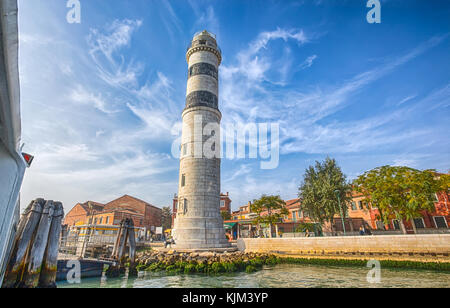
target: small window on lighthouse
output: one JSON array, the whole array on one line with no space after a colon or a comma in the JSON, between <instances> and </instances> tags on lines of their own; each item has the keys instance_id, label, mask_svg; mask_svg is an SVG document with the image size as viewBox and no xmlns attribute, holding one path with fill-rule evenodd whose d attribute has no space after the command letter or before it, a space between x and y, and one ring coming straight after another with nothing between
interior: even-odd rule
<instances>
[{"instance_id":1,"label":"small window on lighthouse","mask_svg":"<svg viewBox=\"0 0 450 308\"><path fill-rule=\"evenodd\" d=\"M185 176L183 173L181 180L181 186L184 187L185 185Z\"/></svg>"},{"instance_id":2,"label":"small window on lighthouse","mask_svg":"<svg viewBox=\"0 0 450 308\"><path fill-rule=\"evenodd\" d=\"M185 156L187 153L187 144L185 144L181 147L183 147L183 155Z\"/></svg>"}]
</instances>

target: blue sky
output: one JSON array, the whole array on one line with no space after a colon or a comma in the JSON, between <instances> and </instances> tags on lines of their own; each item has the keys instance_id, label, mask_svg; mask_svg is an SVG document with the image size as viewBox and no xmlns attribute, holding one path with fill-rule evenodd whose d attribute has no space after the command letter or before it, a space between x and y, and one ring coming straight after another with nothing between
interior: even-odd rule
<instances>
[{"instance_id":1,"label":"blue sky","mask_svg":"<svg viewBox=\"0 0 450 308\"><path fill-rule=\"evenodd\" d=\"M170 205L173 194L177 192L179 161L171 155L171 146L179 131L186 90L187 66L185 56L186 47L195 32L206 29L216 34L223 56L220 72L220 92L219 103L224 123L268 122L280 124L280 165L274 170L261 170L258 159L222 160L222 191L231 193L233 210L264 193L279 194L286 199L295 199L305 168L328 155L335 158L350 179L374 167L389 164L448 171L450 160L449 124L450 88L450 3L446 1L382 1L382 24L368 24L366 1L241 1L81 0L81 24L69 24L66 20L66 0L19 0L21 95L24 151L34 154L36 158L25 177L22 192L22 206L37 197L63 201L67 212L75 203L90 200L106 202L125 194L133 195L158 206Z\"/></svg>"}]
</instances>

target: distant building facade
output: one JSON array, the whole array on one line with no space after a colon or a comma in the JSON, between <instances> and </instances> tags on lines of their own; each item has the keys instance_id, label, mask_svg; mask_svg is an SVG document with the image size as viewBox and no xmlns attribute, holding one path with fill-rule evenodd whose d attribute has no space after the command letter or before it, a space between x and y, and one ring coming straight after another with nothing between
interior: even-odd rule
<instances>
[{"instance_id":1,"label":"distant building facade","mask_svg":"<svg viewBox=\"0 0 450 308\"><path fill-rule=\"evenodd\" d=\"M389 231L400 231L400 223L395 219L389 219L389 223L385 225L380 216L379 210L366 202L364 195L353 191L351 201L347 206L347 211L348 215L344 221L345 228L347 233L352 232L357 233L362 225L365 229L376 230L376 232ZM415 226L419 233L435 233L439 229L447 233L450 223L450 214L449 205L450 195L446 192L435 193L435 210L430 212L426 211L421 211L421 217L414 220ZM233 218L224 222L226 229L233 239L241 237L253 237L258 236L256 227L252 222L258 214L251 212L251 201L247 204L239 207L239 210L233 211L231 217ZM301 199L298 198L285 201L289 214L283 217L281 221L274 226L272 232L274 236L276 228L279 234L295 232L299 224L304 223L315 223L301 205ZM332 227L329 223L323 224L322 229L324 235L338 234L342 234L343 229L342 220L339 215L335 215ZM413 232L412 223L408 221L403 221L408 234ZM262 211L261 216L269 214Z\"/></svg>"},{"instance_id":2,"label":"distant building facade","mask_svg":"<svg viewBox=\"0 0 450 308\"><path fill-rule=\"evenodd\" d=\"M132 218L135 227L143 228L149 232L154 232L156 227L161 227L161 221L162 211L161 209L142 200L128 195L125 195L108 203L103 204L96 202L90 201L83 203L79 203L70 210L65 217L64 222L69 228L72 227L83 225L115 226L119 225L121 220L125 218Z\"/></svg>"},{"instance_id":3,"label":"distant building facade","mask_svg":"<svg viewBox=\"0 0 450 308\"><path fill-rule=\"evenodd\" d=\"M381 218L379 210L375 207L364 201L365 197L361 194L353 191L352 200L348 206L348 219L345 220L346 231L358 230L361 225L372 230L401 230L400 223L395 217L388 217L388 224L385 225ZM449 203L450 197L448 192L439 192L434 195L435 200L434 204L436 208L432 211L421 211L421 217L416 218L413 222L409 221L403 220L407 232L412 234L413 230L412 222L420 233L429 231L433 233L433 229L448 229L450 224L450 216ZM342 223L339 215L337 215L334 220L334 230L339 231L343 231Z\"/></svg>"}]
</instances>

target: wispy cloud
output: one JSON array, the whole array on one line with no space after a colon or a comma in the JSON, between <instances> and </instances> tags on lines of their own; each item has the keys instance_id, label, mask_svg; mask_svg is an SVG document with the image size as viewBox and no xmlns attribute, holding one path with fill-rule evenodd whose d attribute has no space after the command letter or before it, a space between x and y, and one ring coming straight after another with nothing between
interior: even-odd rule
<instances>
[{"instance_id":1,"label":"wispy cloud","mask_svg":"<svg viewBox=\"0 0 450 308\"><path fill-rule=\"evenodd\" d=\"M120 86L124 87L129 85L133 86L137 86L137 77L142 71L143 65L132 60L125 62L124 58L119 55L115 55L119 50L130 45L131 37L134 32L143 24L142 20L126 20L116 20L111 24L106 27L105 32L98 29L91 29L90 33L87 40L90 48L89 53L96 66L97 72L99 77L112 86Z\"/></svg>"},{"instance_id":2,"label":"wispy cloud","mask_svg":"<svg viewBox=\"0 0 450 308\"><path fill-rule=\"evenodd\" d=\"M104 113L108 114L116 112L108 108L106 103L101 94L97 94L97 95L89 92L80 85L79 85L74 88L70 94L69 98L74 102L76 102L82 104L90 104L95 108Z\"/></svg>"},{"instance_id":3,"label":"wispy cloud","mask_svg":"<svg viewBox=\"0 0 450 308\"><path fill-rule=\"evenodd\" d=\"M409 96L408 96L401 100L395 105L400 106L409 101L417 97L417 95L411 95Z\"/></svg>"},{"instance_id":4,"label":"wispy cloud","mask_svg":"<svg viewBox=\"0 0 450 308\"><path fill-rule=\"evenodd\" d=\"M309 56L302 64L300 64L299 68L301 69L305 69L310 67L312 66L315 59L317 59L317 55L311 55L313 56Z\"/></svg>"},{"instance_id":5,"label":"wispy cloud","mask_svg":"<svg viewBox=\"0 0 450 308\"><path fill-rule=\"evenodd\" d=\"M197 1L189 0L189 3L193 10L196 17L196 21L193 26L192 31L199 31L205 29L215 34L220 38L220 25L219 20L215 13L213 6L209 5L209 6L202 5Z\"/></svg>"},{"instance_id":6,"label":"wispy cloud","mask_svg":"<svg viewBox=\"0 0 450 308\"><path fill-rule=\"evenodd\" d=\"M268 48L268 42L273 39L295 40L300 46L308 42L307 35L302 31L287 31L280 28L273 32L265 32L258 35L256 40L250 44L249 48L242 51L237 55L238 66L229 66L223 68L224 83L222 93L225 102L226 114L231 115L229 120L243 122L258 119L265 121L272 120L279 122L282 134L281 139L282 153L348 153L368 150L383 146L389 146L430 134L430 129L417 129L413 131L402 130L399 126L391 123L401 123L407 113L413 112L412 108L401 109L388 115L373 115L356 121L334 122L327 124L319 123L325 119L350 105L359 102L353 98L374 82L395 71L396 68L409 62L442 42L447 36L434 37L406 53L370 70L360 73L336 86L324 85L318 85L309 92L304 92L299 89L283 91L276 88L269 90L264 86L265 74L271 67L272 59L268 58L261 62L258 51ZM300 66L306 67L311 65L318 56L314 55L305 60ZM397 105L401 105L414 97L410 97ZM440 104L432 104L438 106L446 103L444 99ZM443 89L444 94L449 89Z\"/></svg>"}]
</instances>

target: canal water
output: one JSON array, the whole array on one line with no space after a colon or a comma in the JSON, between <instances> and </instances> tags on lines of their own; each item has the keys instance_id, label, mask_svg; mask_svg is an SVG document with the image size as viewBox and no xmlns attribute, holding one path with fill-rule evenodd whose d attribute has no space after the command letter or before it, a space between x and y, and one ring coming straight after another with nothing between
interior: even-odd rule
<instances>
[{"instance_id":1,"label":"canal water","mask_svg":"<svg viewBox=\"0 0 450 308\"><path fill-rule=\"evenodd\" d=\"M306 288L313 287L317 288L340 287L384 287L391 288L412 287L431 288L438 287L450 288L450 273L441 273L433 271L396 269L381 269L381 282L377 284L367 283L368 268L307 265L294 265L282 264L271 267L266 267L262 270L251 274L243 273L224 274L215 276L198 274L190 275L167 275L163 273L141 272L137 278L98 278L82 279L81 284L70 284L66 282L58 282L58 288L286 288L290 287L297 288Z\"/></svg>"}]
</instances>

